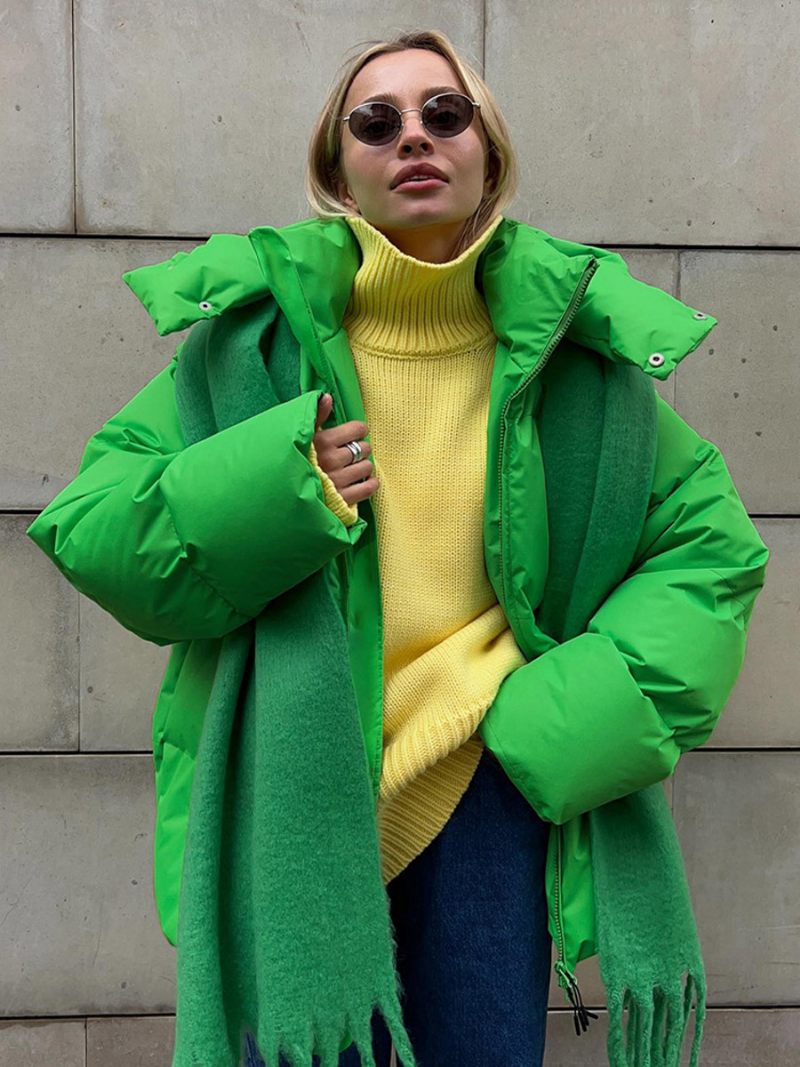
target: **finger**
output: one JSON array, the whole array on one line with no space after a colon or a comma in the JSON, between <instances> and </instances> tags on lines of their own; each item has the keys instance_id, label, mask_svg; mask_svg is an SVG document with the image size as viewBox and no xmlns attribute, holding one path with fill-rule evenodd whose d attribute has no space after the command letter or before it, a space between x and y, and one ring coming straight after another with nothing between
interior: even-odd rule
<instances>
[{"instance_id":1,"label":"finger","mask_svg":"<svg viewBox=\"0 0 800 1067\"><path fill-rule=\"evenodd\" d=\"M353 465L354 459L353 452L345 445L331 447L327 435L327 431L319 431L315 436L315 446L319 463L327 473L338 472ZM359 441L361 452L361 460L370 457L372 453L372 445L366 441Z\"/></svg>"},{"instance_id":2,"label":"finger","mask_svg":"<svg viewBox=\"0 0 800 1067\"><path fill-rule=\"evenodd\" d=\"M356 443L354 438L348 436L345 441L337 445L331 436L332 430L320 430L315 435L315 446L322 465L327 468L338 469L351 465L354 457L353 450L347 446L351 443ZM361 451L361 459L372 454L372 444L362 438L357 443Z\"/></svg>"},{"instance_id":3,"label":"finger","mask_svg":"<svg viewBox=\"0 0 800 1067\"><path fill-rule=\"evenodd\" d=\"M315 431L319 431L321 427L329 416L333 406L333 400L330 394L324 393L320 398L318 402L316 422L315 427Z\"/></svg>"},{"instance_id":4,"label":"finger","mask_svg":"<svg viewBox=\"0 0 800 1067\"><path fill-rule=\"evenodd\" d=\"M326 461L330 463L331 468L335 471L339 471L350 467L354 465L354 458L352 451L344 445L342 445L324 453ZM360 441L359 444L361 451L361 459L355 462L362 462L372 455L372 447L370 443L366 441Z\"/></svg>"},{"instance_id":5,"label":"finger","mask_svg":"<svg viewBox=\"0 0 800 1067\"><path fill-rule=\"evenodd\" d=\"M363 421L357 420L353 420L331 427L323 432L327 437L327 441L335 446L340 446L349 441L361 441L368 434L368 426Z\"/></svg>"},{"instance_id":6,"label":"finger","mask_svg":"<svg viewBox=\"0 0 800 1067\"><path fill-rule=\"evenodd\" d=\"M365 481L346 487L340 490L340 494L348 504L354 504L372 495L380 487L380 481L376 476L372 476Z\"/></svg>"},{"instance_id":7,"label":"finger","mask_svg":"<svg viewBox=\"0 0 800 1067\"><path fill-rule=\"evenodd\" d=\"M371 477L375 475L375 469L371 459L365 459L358 462L336 470L329 474L339 492L343 494L343 489L351 487L362 479Z\"/></svg>"}]
</instances>

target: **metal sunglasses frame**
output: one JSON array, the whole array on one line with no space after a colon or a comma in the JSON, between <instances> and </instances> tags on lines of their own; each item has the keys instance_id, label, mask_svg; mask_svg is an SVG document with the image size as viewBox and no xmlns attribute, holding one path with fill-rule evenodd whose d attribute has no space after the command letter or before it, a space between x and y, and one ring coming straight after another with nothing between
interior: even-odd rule
<instances>
[{"instance_id":1,"label":"metal sunglasses frame","mask_svg":"<svg viewBox=\"0 0 800 1067\"><path fill-rule=\"evenodd\" d=\"M454 92L436 94L423 103L422 107L399 109L388 101L366 101L352 109L348 115L340 117L339 121L348 123L353 112L370 104L379 103L394 110L400 117L400 125L396 133L389 141L374 145L368 145L372 147L382 147L387 144L391 144L401 133L404 128L403 114L410 111L418 111L422 113L424 109L431 101L448 96L458 96L467 100L480 111L480 102L469 98L466 94ZM430 129L423 121L423 125L427 132L441 139L449 139L453 136L457 136L468 129L475 117L475 110L468 124L457 134L443 136ZM362 143L369 144L369 142L364 142L354 134L353 136Z\"/></svg>"}]
</instances>

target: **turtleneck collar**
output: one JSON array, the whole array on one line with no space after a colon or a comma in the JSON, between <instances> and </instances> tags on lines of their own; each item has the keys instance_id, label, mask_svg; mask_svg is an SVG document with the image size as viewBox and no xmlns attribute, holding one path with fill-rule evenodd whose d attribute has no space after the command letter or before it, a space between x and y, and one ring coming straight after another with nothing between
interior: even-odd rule
<instances>
[{"instance_id":1,"label":"turtleneck collar","mask_svg":"<svg viewBox=\"0 0 800 1067\"><path fill-rule=\"evenodd\" d=\"M456 258L444 263L431 263L403 253L380 231L361 216L347 216L346 220L359 242L362 252L362 262L354 277L353 286L343 323L351 342L368 351L398 357L447 355L484 342L493 329L485 303L474 282L477 259L504 216L498 215L475 241Z\"/></svg>"}]
</instances>

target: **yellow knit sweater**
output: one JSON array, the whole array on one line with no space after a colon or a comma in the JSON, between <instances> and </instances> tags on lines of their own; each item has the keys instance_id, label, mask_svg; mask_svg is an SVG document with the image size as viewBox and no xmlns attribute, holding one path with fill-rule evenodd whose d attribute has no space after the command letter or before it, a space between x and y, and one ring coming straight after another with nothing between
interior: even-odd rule
<instances>
[{"instance_id":1,"label":"yellow knit sweater","mask_svg":"<svg viewBox=\"0 0 800 1067\"><path fill-rule=\"evenodd\" d=\"M343 323L348 336L363 398L373 463L381 484L371 498L376 520L384 627L384 749L377 811L384 883L390 881L434 839L447 821L470 782L484 745L476 730L504 677L525 662L485 572L482 535L488 401L496 340L486 306L475 285L476 260L503 216L499 216L458 258L435 265L402 253L387 237L361 217L347 217L363 253ZM318 463L312 446L311 457L323 481L326 502L346 525L356 520L358 505L348 505Z\"/></svg>"}]
</instances>

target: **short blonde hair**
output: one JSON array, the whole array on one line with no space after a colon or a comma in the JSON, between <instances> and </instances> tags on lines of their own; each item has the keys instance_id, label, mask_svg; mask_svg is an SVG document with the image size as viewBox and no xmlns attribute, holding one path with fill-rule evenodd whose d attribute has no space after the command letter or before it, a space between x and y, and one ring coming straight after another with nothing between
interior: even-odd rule
<instances>
[{"instance_id":1,"label":"short blonde hair","mask_svg":"<svg viewBox=\"0 0 800 1067\"><path fill-rule=\"evenodd\" d=\"M344 62L330 90L314 126L309 145L304 184L306 198L313 213L320 219L351 216L354 212L337 196L336 181L342 179L340 167L342 124L339 119L351 84L359 71L373 56L418 48L437 52L449 62L469 95L480 103L479 114L488 142L488 170L489 188L474 213L467 219L453 255L457 255L472 243L494 217L503 211L517 194L519 167L506 122L495 99L483 79L470 64L460 57L446 35L435 30L404 32L389 41L372 41L352 58Z\"/></svg>"}]
</instances>

